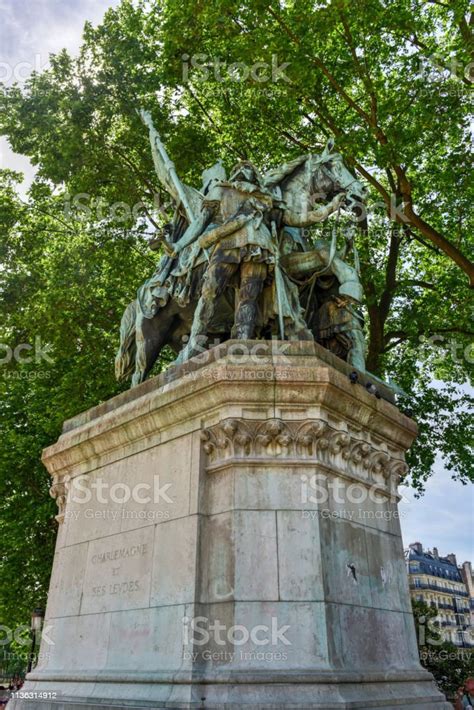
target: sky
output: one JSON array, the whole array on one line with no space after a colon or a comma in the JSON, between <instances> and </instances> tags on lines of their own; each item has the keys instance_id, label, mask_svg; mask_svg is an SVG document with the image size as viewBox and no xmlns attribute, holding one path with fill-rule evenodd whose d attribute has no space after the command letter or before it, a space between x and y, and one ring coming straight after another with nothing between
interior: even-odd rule
<instances>
[{"instance_id":1,"label":"sky","mask_svg":"<svg viewBox=\"0 0 474 710\"><path fill-rule=\"evenodd\" d=\"M21 83L32 70L40 70L47 67L50 53L57 53L64 47L74 54L80 48L83 25L88 20L98 25L108 7L119 5L118 0L0 0L0 81L10 84L16 80ZM25 192L34 177L34 170L27 158L13 153L5 138L0 136L0 166L9 168L24 173L24 181L21 192Z\"/></svg>"},{"instance_id":2,"label":"sky","mask_svg":"<svg viewBox=\"0 0 474 710\"><path fill-rule=\"evenodd\" d=\"M399 493L403 496L399 508L403 540L406 548L411 542L420 541L425 549L437 547L441 556L445 556L450 553L456 554L458 565L468 560L474 562L474 524L473 520L474 496L472 484L465 486L452 480L450 472L443 467L442 461L438 460L435 465L433 474L427 483L423 497L416 499L413 490L405 486L400 486Z\"/></svg>"},{"instance_id":3,"label":"sky","mask_svg":"<svg viewBox=\"0 0 474 710\"><path fill-rule=\"evenodd\" d=\"M0 80L10 83L15 79L21 82L32 69L39 70L48 64L49 53L54 53L64 48L75 54L80 46L83 25L86 20L98 24L107 8L118 5L118 0L0 0L0 13L2 17L0 28ZM409 489L402 488L403 499L400 506L402 533L405 546L414 541L421 541L425 548L437 547L441 555L456 553L459 564L468 559L474 561L474 537L473 520L474 496L472 487L467 487L451 480L450 473L443 468L442 461L438 460L432 477L427 484L425 495L417 500ZM24 191L34 177L34 170L26 157L13 154L5 138L0 138L0 166L25 172Z\"/></svg>"}]
</instances>

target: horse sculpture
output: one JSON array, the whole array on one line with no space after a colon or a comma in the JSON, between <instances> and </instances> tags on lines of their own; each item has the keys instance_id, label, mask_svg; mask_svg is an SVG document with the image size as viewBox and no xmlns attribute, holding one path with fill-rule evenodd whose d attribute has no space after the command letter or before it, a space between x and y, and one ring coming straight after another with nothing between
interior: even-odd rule
<instances>
[{"instance_id":1,"label":"horse sculpture","mask_svg":"<svg viewBox=\"0 0 474 710\"><path fill-rule=\"evenodd\" d=\"M116 375L119 380L132 376L132 386L144 381L165 345L178 353L191 329L195 309L207 263L205 252L194 242L177 256L167 256L162 259L154 276L139 289L138 296L126 309L121 321L119 350L116 357ZM364 187L345 166L341 154L333 152L333 145L330 141L321 155L301 157L266 173L263 177L264 185L271 190L276 202L282 202L303 213L317 202L324 203L341 193L345 195L344 209L358 217L364 197ZM285 242L291 244L288 254L282 254L281 262L289 278L302 278L313 283L316 274L332 275L337 282L339 295L344 295L358 303L362 297L356 269L348 264L335 249L335 238L332 244L318 243L315 249L308 251L301 229L285 227ZM233 289L229 289L220 299L216 314L210 326L209 336L221 341L229 338L233 320ZM353 328L349 328L352 335L345 353L339 352L360 369L364 369L363 354L363 343ZM169 229L171 242L177 242L189 227L181 214ZM314 314L315 288L310 288L307 297L306 312ZM152 309L143 294L151 292L154 296ZM179 289L186 283L184 299ZM193 191L192 198L196 200L197 191Z\"/></svg>"}]
</instances>

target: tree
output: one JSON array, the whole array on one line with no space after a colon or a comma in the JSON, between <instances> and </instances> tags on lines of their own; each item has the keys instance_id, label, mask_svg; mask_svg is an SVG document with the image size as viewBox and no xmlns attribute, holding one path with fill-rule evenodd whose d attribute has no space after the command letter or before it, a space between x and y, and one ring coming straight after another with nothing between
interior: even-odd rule
<instances>
[{"instance_id":1,"label":"tree","mask_svg":"<svg viewBox=\"0 0 474 710\"><path fill-rule=\"evenodd\" d=\"M437 620L438 610L421 601L412 600L412 609L414 617L421 663L434 677L441 691L447 695L448 699L454 699L455 693L474 672L474 654L472 648L460 648L450 642L442 641L442 637L439 631L439 624Z\"/></svg>"},{"instance_id":2,"label":"tree","mask_svg":"<svg viewBox=\"0 0 474 710\"><path fill-rule=\"evenodd\" d=\"M21 202L14 187L19 176L7 171L0 174L0 250L2 261L0 272L0 299L2 305L0 387L0 434L2 441L0 456L0 541L2 552L0 563L0 624L12 631L29 620L32 609L45 605L56 531L55 505L48 493L51 478L41 463L41 450L59 437L64 419L116 394L119 390L113 374L113 357L118 344L118 332L110 323L118 324L124 307L134 296L136 284L153 265L140 250L145 248L139 228L129 230L109 225L105 219L100 224L64 218L64 196L53 194L49 186L40 182L34 186L27 202Z\"/></svg>"}]
</instances>

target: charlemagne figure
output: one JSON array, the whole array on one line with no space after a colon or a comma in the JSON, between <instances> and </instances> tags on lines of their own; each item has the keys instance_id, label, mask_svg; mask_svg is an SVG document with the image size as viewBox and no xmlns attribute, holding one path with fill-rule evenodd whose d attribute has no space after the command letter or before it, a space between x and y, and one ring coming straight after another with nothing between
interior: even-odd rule
<instances>
[{"instance_id":1,"label":"charlemagne figure","mask_svg":"<svg viewBox=\"0 0 474 710\"><path fill-rule=\"evenodd\" d=\"M237 164L232 170L228 181L216 181L209 191L203 203L203 209L213 209L212 223L199 239L200 246L208 251L209 263L204 279L200 298L195 313L189 341L179 356L178 361L184 361L200 350L206 339L206 334L218 299L226 287L234 283L236 290L235 320L230 336L239 339L253 339L259 321L259 299L265 283L273 279L275 283L275 311L281 323L287 323L287 337L291 339L314 339L306 325L299 301L291 294L292 284L279 273L279 255L278 228L283 217L283 222L292 226L305 226L324 219L341 204L342 195L335 198L332 203L301 216L275 203L274 196L263 186L261 177L254 165L247 161ZM184 240L175 247L176 251L187 245Z\"/></svg>"}]
</instances>

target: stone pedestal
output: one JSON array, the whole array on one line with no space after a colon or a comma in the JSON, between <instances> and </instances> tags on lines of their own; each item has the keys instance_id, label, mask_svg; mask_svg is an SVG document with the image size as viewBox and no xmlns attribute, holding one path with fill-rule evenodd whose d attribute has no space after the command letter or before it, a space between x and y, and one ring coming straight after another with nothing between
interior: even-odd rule
<instances>
[{"instance_id":1,"label":"stone pedestal","mask_svg":"<svg viewBox=\"0 0 474 710\"><path fill-rule=\"evenodd\" d=\"M60 440L44 452L44 462L53 477L52 493L57 497L59 529L40 658L23 689L31 698L11 701L9 709L103 708L349 708L450 708L419 663L397 512L397 481L407 468L403 458L417 431L414 423L383 397L379 399L348 380L349 367L313 343L230 342L191 362L172 370L67 422Z\"/></svg>"}]
</instances>

